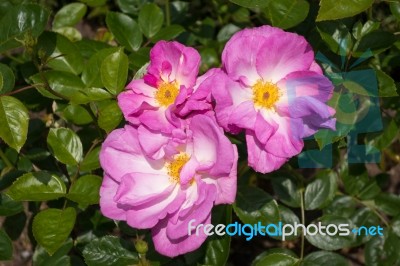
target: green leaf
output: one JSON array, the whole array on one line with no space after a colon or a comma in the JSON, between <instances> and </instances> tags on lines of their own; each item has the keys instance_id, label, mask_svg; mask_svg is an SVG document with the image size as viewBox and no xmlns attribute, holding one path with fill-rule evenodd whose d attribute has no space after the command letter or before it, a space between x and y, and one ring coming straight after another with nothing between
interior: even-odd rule
<instances>
[{"instance_id":1,"label":"green leaf","mask_svg":"<svg viewBox=\"0 0 400 266\"><path fill-rule=\"evenodd\" d=\"M217 40L221 42L223 42L227 41L231 38L233 34L240 30L241 29L237 26L233 24L229 23L221 28L217 35Z\"/></svg>"},{"instance_id":2,"label":"green leaf","mask_svg":"<svg viewBox=\"0 0 400 266\"><path fill-rule=\"evenodd\" d=\"M280 1L270 1L268 6L263 10L266 17L270 20L272 25L283 29L287 29L295 26L305 20L308 14L309 10L309 3L305 0L282 0Z\"/></svg>"},{"instance_id":3,"label":"green leaf","mask_svg":"<svg viewBox=\"0 0 400 266\"><path fill-rule=\"evenodd\" d=\"M333 199L336 193L337 189L337 178L335 173L330 171L323 171L318 174L315 180L306 187L304 197L306 210L312 210L320 208L326 205Z\"/></svg>"},{"instance_id":4,"label":"green leaf","mask_svg":"<svg viewBox=\"0 0 400 266\"><path fill-rule=\"evenodd\" d=\"M32 227L33 234L38 243L51 255L55 253L63 244L67 239L71 232L75 224L76 212L74 208L69 207L64 210L56 209L47 209L40 212L34 217Z\"/></svg>"},{"instance_id":5,"label":"green leaf","mask_svg":"<svg viewBox=\"0 0 400 266\"><path fill-rule=\"evenodd\" d=\"M11 198L4 194L0 194L0 216L11 216L23 211L23 206L21 202L18 202L11 199Z\"/></svg>"},{"instance_id":6,"label":"green leaf","mask_svg":"<svg viewBox=\"0 0 400 266\"><path fill-rule=\"evenodd\" d=\"M162 29L155 35L151 38L151 40L154 44L155 43L161 40L171 40L177 37L182 33L186 31L185 30L181 25L171 25Z\"/></svg>"},{"instance_id":7,"label":"green leaf","mask_svg":"<svg viewBox=\"0 0 400 266\"><path fill-rule=\"evenodd\" d=\"M80 78L74 74L62 71L50 70L43 73L44 77L48 82L49 85L52 90L60 94L64 97L68 99L72 102L77 104L81 104L89 102L88 96L84 90L84 85ZM53 99L62 99L47 91L43 85L37 85L36 88L43 96ZM39 84L39 83L43 84L44 82L40 74L37 74L30 77L30 78L34 83Z\"/></svg>"},{"instance_id":8,"label":"green leaf","mask_svg":"<svg viewBox=\"0 0 400 266\"><path fill-rule=\"evenodd\" d=\"M400 2L390 2L390 9L392 13L396 18L398 20L400 20Z\"/></svg>"},{"instance_id":9,"label":"green leaf","mask_svg":"<svg viewBox=\"0 0 400 266\"><path fill-rule=\"evenodd\" d=\"M83 66L83 59L81 55L79 50L76 45L63 35L53 32L46 32L41 35L38 41L38 45L39 53L44 53L43 57L46 59L48 66L55 70L66 71L77 75L82 72Z\"/></svg>"},{"instance_id":10,"label":"green leaf","mask_svg":"<svg viewBox=\"0 0 400 266\"><path fill-rule=\"evenodd\" d=\"M58 161L68 165L77 165L81 161L83 152L82 144L80 138L71 129L65 128L58 128L56 129L52 128L49 132L47 139L48 145L52 153Z\"/></svg>"},{"instance_id":11,"label":"green leaf","mask_svg":"<svg viewBox=\"0 0 400 266\"><path fill-rule=\"evenodd\" d=\"M205 261L204 265L225 265L228 259L230 251L230 247L231 237L227 234L223 235L225 236L221 236L213 235L207 242L207 247L204 261ZM212 222L214 225L221 224L230 224L232 221L232 210L231 206L227 205L220 205L215 207L214 208L212 214Z\"/></svg>"},{"instance_id":12,"label":"green leaf","mask_svg":"<svg viewBox=\"0 0 400 266\"><path fill-rule=\"evenodd\" d=\"M287 175L286 176L276 177L271 177L271 180L274 191L278 197L280 201L291 207L300 207L301 198L300 189L298 182L293 176Z\"/></svg>"},{"instance_id":13,"label":"green leaf","mask_svg":"<svg viewBox=\"0 0 400 266\"><path fill-rule=\"evenodd\" d=\"M133 265L138 263L138 258L136 253L132 252L132 248L121 238L113 236L106 236L99 239L95 239L88 244L83 251L83 256L87 265L92 266L107 266L111 265L116 266L120 266Z\"/></svg>"},{"instance_id":14,"label":"green leaf","mask_svg":"<svg viewBox=\"0 0 400 266\"><path fill-rule=\"evenodd\" d=\"M297 256L292 250L281 248L271 248L273 249L269 249L263 252L256 257L252 263L251 266L253 266L257 265L257 263L263 260L264 260L264 258L272 254L285 254L292 257L296 258Z\"/></svg>"},{"instance_id":15,"label":"green leaf","mask_svg":"<svg viewBox=\"0 0 400 266\"><path fill-rule=\"evenodd\" d=\"M384 72L378 69L375 69L378 81L378 87L379 97L393 97L398 96L397 91L397 89L394 80L388 75Z\"/></svg>"},{"instance_id":16,"label":"green leaf","mask_svg":"<svg viewBox=\"0 0 400 266\"><path fill-rule=\"evenodd\" d=\"M400 237L400 216L395 217L391 222L392 224L391 226L394 233L395 234L399 237Z\"/></svg>"},{"instance_id":17,"label":"green leaf","mask_svg":"<svg viewBox=\"0 0 400 266\"><path fill-rule=\"evenodd\" d=\"M102 82L100 77L99 79L100 73L100 69L103 62L107 56L119 51L119 48L109 48L105 49L101 49L91 56L84 69L82 73L82 79L84 83L85 83L87 87L95 87L99 88L104 87L103 83Z\"/></svg>"},{"instance_id":18,"label":"green leaf","mask_svg":"<svg viewBox=\"0 0 400 266\"><path fill-rule=\"evenodd\" d=\"M85 208L86 206L94 204L98 204L99 200L99 192L102 181L101 177L94 175L87 175L80 177L77 181L73 183L67 195L67 198L73 201L78 203L81 207Z\"/></svg>"},{"instance_id":19,"label":"green leaf","mask_svg":"<svg viewBox=\"0 0 400 266\"><path fill-rule=\"evenodd\" d=\"M80 170L83 171L91 171L100 168L99 155L101 148L102 147L96 147L85 156L80 165Z\"/></svg>"},{"instance_id":20,"label":"green leaf","mask_svg":"<svg viewBox=\"0 0 400 266\"><path fill-rule=\"evenodd\" d=\"M39 36L44 30L46 26L49 16L49 12L45 9L39 5L33 4L25 4L11 7L8 11L0 20L0 53L6 50L17 47L22 46L22 43L17 41L16 39L22 40L25 34L29 34L33 38Z\"/></svg>"},{"instance_id":21,"label":"green leaf","mask_svg":"<svg viewBox=\"0 0 400 266\"><path fill-rule=\"evenodd\" d=\"M280 219L280 215L277 202L267 193L260 189L256 187L239 187L237 194L235 203L233 207L237 215L243 223L252 224L256 224L260 221L262 224L273 223L277 223Z\"/></svg>"},{"instance_id":22,"label":"green leaf","mask_svg":"<svg viewBox=\"0 0 400 266\"><path fill-rule=\"evenodd\" d=\"M316 21L331 20L339 19L353 16L359 14L367 9L373 4L373 0L320 0L320 7Z\"/></svg>"},{"instance_id":23,"label":"green leaf","mask_svg":"<svg viewBox=\"0 0 400 266\"><path fill-rule=\"evenodd\" d=\"M352 38L350 33L347 27L343 23L335 21L331 21L327 22L322 22L317 24L317 28L320 35L322 39L327 45L331 51L335 53L340 55L345 56L352 50L353 44Z\"/></svg>"},{"instance_id":24,"label":"green leaf","mask_svg":"<svg viewBox=\"0 0 400 266\"><path fill-rule=\"evenodd\" d=\"M4 230L1 229L0 232L0 261L6 260L10 260L12 259L13 251L13 247L11 239L8 236L4 231Z\"/></svg>"},{"instance_id":25,"label":"green leaf","mask_svg":"<svg viewBox=\"0 0 400 266\"><path fill-rule=\"evenodd\" d=\"M359 20L353 27L353 31L352 32L355 39L359 40L366 35L380 28L380 23L378 22L368 20L363 26Z\"/></svg>"},{"instance_id":26,"label":"green leaf","mask_svg":"<svg viewBox=\"0 0 400 266\"><path fill-rule=\"evenodd\" d=\"M376 228L376 226L380 224L380 220L378 216L368 207L363 207L359 209L352 215L351 219L354 225L359 228L364 227L368 228L372 226ZM351 246L359 246L365 243L373 237L377 237L375 236L371 236L365 233L364 229L361 229L360 233L356 235L356 240L354 244ZM374 232L378 235L378 231Z\"/></svg>"},{"instance_id":27,"label":"green leaf","mask_svg":"<svg viewBox=\"0 0 400 266\"><path fill-rule=\"evenodd\" d=\"M66 120L71 122L77 125L83 125L91 123L93 120L91 116L87 110L83 107L79 105L71 104L69 104L63 111L63 115Z\"/></svg>"},{"instance_id":28,"label":"green leaf","mask_svg":"<svg viewBox=\"0 0 400 266\"><path fill-rule=\"evenodd\" d=\"M122 12L130 14L137 15L142 7L142 6L148 2L147 0L117 0L116 2Z\"/></svg>"},{"instance_id":29,"label":"green leaf","mask_svg":"<svg viewBox=\"0 0 400 266\"><path fill-rule=\"evenodd\" d=\"M389 215L394 216L400 214L400 207L399 209L400 203L400 196L393 194L385 193L381 193L381 194L374 198L375 203L378 208L382 211Z\"/></svg>"},{"instance_id":30,"label":"green leaf","mask_svg":"<svg viewBox=\"0 0 400 266\"><path fill-rule=\"evenodd\" d=\"M98 7L104 5L108 1L106 0L79 0L79 1L84 3L91 7Z\"/></svg>"},{"instance_id":31,"label":"green leaf","mask_svg":"<svg viewBox=\"0 0 400 266\"><path fill-rule=\"evenodd\" d=\"M0 96L0 138L4 140L9 146L18 151L20 150L25 143L27 138L28 125L29 119L28 112L25 106L20 101L13 97L7 96Z\"/></svg>"},{"instance_id":32,"label":"green leaf","mask_svg":"<svg viewBox=\"0 0 400 266\"><path fill-rule=\"evenodd\" d=\"M80 32L80 31L73 27L60 27L62 28L58 28L55 30L54 31L66 37L67 38L72 42L76 42L82 40L82 35Z\"/></svg>"},{"instance_id":33,"label":"green leaf","mask_svg":"<svg viewBox=\"0 0 400 266\"><path fill-rule=\"evenodd\" d=\"M299 259L289 255L282 253L274 253L269 255L268 255L263 258L256 263L255 266L274 266L278 265L281 266L296 266L299 261Z\"/></svg>"},{"instance_id":34,"label":"green leaf","mask_svg":"<svg viewBox=\"0 0 400 266\"><path fill-rule=\"evenodd\" d=\"M393 233L394 232L387 230L389 231L384 231L384 236L377 236L372 238L366 243L364 251L365 261L366 266L387 266L396 265L400 262L398 254L400 247L400 238Z\"/></svg>"},{"instance_id":35,"label":"green leaf","mask_svg":"<svg viewBox=\"0 0 400 266\"><path fill-rule=\"evenodd\" d=\"M248 23L250 20L250 13L249 9L245 8L239 8L239 9L235 11L232 15L232 20L233 18L234 22L241 23Z\"/></svg>"},{"instance_id":36,"label":"green leaf","mask_svg":"<svg viewBox=\"0 0 400 266\"><path fill-rule=\"evenodd\" d=\"M54 18L53 23L53 29L56 29L67 26L74 26L83 18L86 13L87 9L86 5L81 3L72 3L64 6L57 12Z\"/></svg>"},{"instance_id":37,"label":"green leaf","mask_svg":"<svg viewBox=\"0 0 400 266\"><path fill-rule=\"evenodd\" d=\"M353 196L358 196L362 190L367 189L370 185L371 181L376 183L375 180L370 180L369 176L368 178L368 173L364 172L366 173L354 175L353 174L345 173L341 176L345 189L345 191L349 194Z\"/></svg>"},{"instance_id":38,"label":"green leaf","mask_svg":"<svg viewBox=\"0 0 400 266\"><path fill-rule=\"evenodd\" d=\"M73 243L71 238L70 238L51 256L47 253L45 249L39 245L36 248L32 258L33 262L33 265L38 266L49 266L47 265L56 266L67 266L71 265L70 258L68 255L69 252L73 246Z\"/></svg>"},{"instance_id":39,"label":"green leaf","mask_svg":"<svg viewBox=\"0 0 400 266\"><path fill-rule=\"evenodd\" d=\"M364 53L369 51L373 53L374 54L378 54L386 50L392 46L395 42L396 40L395 36L391 33L386 31L381 30L377 30L369 33L362 37L357 43L354 48L353 55L356 57L361 57ZM379 39L379 42L375 41Z\"/></svg>"},{"instance_id":40,"label":"green leaf","mask_svg":"<svg viewBox=\"0 0 400 266\"><path fill-rule=\"evenodd\" d=\"M14 215L6 217L2 225L11 240L18 240L26 226L27 217L24 211Z\"/></svg>"},{"instance_id":41,"label":"green leaf","mask_svg":"<svg viewBox=\"0 0 400 266\"><path fill-rule=\"evenodd\" d=\"M98 109L98 125L108 133L110 132L117 127L122 120L123 116L121 111L116 101L114 100L108 100L106 101L97 102L96 104Z\"/></svg>"},{"instance_id":42,"label":"green leaf","mask_svg":"<svg viewBox=\"0 0 400 266\"><path fill-rule=\"evenodd\" d=\"M86 88L85 91L89 100L93 102L105 100L113 98L113 95L106 90L101 88Z\"/></svg>"},{"instance_id":43,"label":"green leaf","mask_svg":"<svg viewBox=\"0 0 400 266\"><path fill-rule=\"evenodd\" d=\"M361 116L365 114L366 110L370 107L370 99L366 97L356 105L357 102L353 93L346 93L339 91L341 92L333 92L332 98L328 101L328 105L336 110L335 116L337 120L336 126L336 130L334 131L326 129L321 129L314 135L320 149L324 148L328 144L336 142L346 137L349 133L355 126L359 120L359 115Z\"/></svg>"},{"instance_id":44,"label":"green leaf","mask_svg":"<svg viewBox=\"0 0 400 266\"><path fill-rule=\"evenodd\" d=\"M388 148L397 138L399 132L399 128L397 126L396 122L392 119L389 124L384 127L383 133L378 136L373 138L369 143L373 146L381 150Z\"/></svg>"},{"instance_id":45,"label":"green leaf","mask_svg":"<svg viewBox=\"0 0 400 266\"><path fill-rule=\"evenodd\" d=\"M324 251L318 251L316 252L310 253L310 254L306 256L302 262L301 266L307 266L326 265L344 266L348 266L351 264L345 258L338 254L332 252Z\"/></svg>"},{"instance_id":46,"label":"green leaf","mask_svg":"<svg viewBox=\"0 0 400 266\"><path fill-rule=\"evenodd\" d=\"M338 230L336 234L332 234L336 231L332 228L329 228L330 236L326 231L329 229L322 230L325 235L318 233L314 235L308 233L305 238L314 246L321 249L329 251L333 250L337 250L343 248L351 246L354 240L354 235L349 231L354 228L353 223L348 219L339 216L327 215L320 218L319 221L321 222L322 226L335 225ZM340 230L339 225L341 224L348 224L347 228L351 235L346 235L342 236L338 234L342 232L346 233L345 230Z\"/></svg>"},{"instance_id":47,"label":"green leaf","mask_svg":"<svg viewBox=\"0 0 400 266\"><path fill-rule=\"evenodd\" d=\"M279 209L281 217L280 222L281 220L282 224L290 224L294 226L300 223L299 217L289 208L288 208L283 205L279 205ZM285 241L288 241L293 240L301 236L301 230L299 227L296 232L296 234L289 235L285 237ZM272 236L272 238L277 239L281 241L283 240L283 237L281 236Z\"/></svg>"},{"instance_id":48,"label":"green leaf","mask_svg":"<svg viewBox=\"0 0 400 266\"><path fill-rule=\"evenodd\" d=\"M122 49L121 49L116 52L112 54L108 55L102 63L100 71L101 77L102 82L107 90L111 93L115 95L123 90L127 80L128 72L128 58L125 54Z\"/></svg>"},{"instance_id":49,"label":"green leaf","mask_svg":"<svg viewBox=\"0 0 400 266\"><path fill-rule=\"evenodd\" d=\"M151 38L157 34L163 25L164 17L163 11L155 4L151 3L143 6L140 10L139 17L138 15L138 20L139 26L142 32L147 38Z\"/></svg>"},{"instance_id":50,"label":"green leaf","mask_svg":"<svg viewBox=\"0 0 400 266\"><path fill-rule=\"evenodd\" d=\"M49 173L44 171L39 172L27 173L18 178L11 186L6 193L8 196L14 200L21 201L44 201L56 199L65 195L66 193L66 188L64 183L59 177L54 174Z\"/></svg>"},{"instance_id":51,"label":"green leaf","mask_svg":"<svg viewBox=\"0 0 400 266\"><path fill-rule=\"evenodd\" d=\"M357 202L350 196L346 196L342 195L340 196L336 196L333 200L328 206L323 209L325 215L326 214L335 215L339 216L339 215L343 217L348 218L352 216L356 208Z\"/></svg>"},{"instance_id":52,"label":"green leaf","mask_svg":"<svg viewBox=\"0 0 400 266\"><path fill-rule=\"evenodd\" d=\"M109 29L120 44L130 51L136 51L140 48L143 38L138 25L135 20L124 14L115 12L108 12L106 19L106 23Z\"/></svg>"},{"instance_id":53,"label":"green leaf","mask_svg":"<svg viewBox=\"0 0 400 266\"><path fill-rule=\"evenodd\" d=\"M12 91L14 87L15 81L15 77L13 72L7 65L3 64L0 63L0 94L6 93Z\"/></svg>"},{"instance_id":54,"label":"green leaf","mask_svg":"<svg viewBox=\"0 0 400 266\"><path fill-rule=\"evenodd\" d=\"M235 4L239 5L243 7L250 8L262 8L267 6L271 1L272 0L231 0L229 1Z\"/></svg>"}]
</instances>

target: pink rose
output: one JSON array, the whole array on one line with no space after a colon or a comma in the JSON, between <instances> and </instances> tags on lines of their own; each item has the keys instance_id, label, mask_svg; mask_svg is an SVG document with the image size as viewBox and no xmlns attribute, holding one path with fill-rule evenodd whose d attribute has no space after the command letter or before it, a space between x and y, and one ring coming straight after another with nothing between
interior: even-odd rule
<instances>
[{"instance_id":1,"label":"pink rose","mask_svg":"<svg viewBox=\"0 0 400 266\"><path fill-rule=\"evenodd\" d=\"M214 119L206 115L196 115L186 120L183 128L175 128L169 137L153 132L142 126L138 128L128 125L111 133L103 144L100 156L100 161L105 173L104 179L100 192L100 205L102 214L112 219L126 221L130 226L141 229L151 228L155 248L159 253L172 257L195 250L205 241L206 237L203 233L198 236L194 234L188 235L188 224L190 220L195 219L197 223L191 225L211 222L211 210L214 205L221 204L231 204L235 201L237 176L236 170L238 157L236 147L226 138L222 129L217 124ZM147 139L149 144L158 143L158 152L163 155L155 159L151 158L143 148L147 144L138 142L142 133L142 139Z\"/></svg>"},{"instance_id":2,"label":"pink rose","mask_svg":"<svg viewBox=\"0 0 400 266\"><path fill-rule=\"evenodd\" d=\"M216 102L215 111L219 123L226 130L232 133L237 133L244 130L246 135L249 165L257 171L264 173L274 171L280 167L290 158L300 153L304 144L302 138L312 135L320 128L326 128L335 129L334 110L325 104L332 96L333 86L329 80L324 76L319 66L315 63L313 50L304 38L296 34L286 32L280 29L268 26L263 26L258 28L243 30L237 33L228 41L222 54L223 72L216 73L213 77L214 83L212 93Z\"/></svg>"}]
</instances>

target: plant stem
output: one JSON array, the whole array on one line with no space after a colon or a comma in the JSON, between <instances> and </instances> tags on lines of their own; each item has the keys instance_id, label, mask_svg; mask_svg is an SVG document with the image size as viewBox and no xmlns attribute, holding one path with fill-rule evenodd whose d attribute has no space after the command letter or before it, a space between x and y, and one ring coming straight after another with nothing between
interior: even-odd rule
<instances>
[{"instance_id":1,"label":"plant stem","mask_svg":"<svg viewBox=\"0 0 400 266\"><path fill-rule=\"evenodd\" d=\"M166 18L166 22L167 26L170 26L170 11L169 0L166 0L165 5Z\"/></svg>"},{"instance_id":2,"label":"plant stem","mask_svg":"<svg viewBox=\"0 0 400 266\"><path fill-rule=\"evenodd\" d=\"M305 214L304 197L304 189L303 187L300 191L301 207L301 222L304 226L305 222ZM304 232L302 232L301 237L301 248L300 259L303 259L304 255L305 236Z\"/></svg>"},{"instance_id":3,"label":"plant stem","mask_svg":"<svg viewBox=\"0 0 400 266\"><path fill-rule=\"evenodd\" d=\"M3 161L8 167L14 168L13 164L11 163L2 150L1 148L0 151L0 157Z\"/></svg>"},{"instance_id":4,"label":"plant stem","mask_svg":"<svg viewBox=\"0 0 400 266\"><path fill-rule=\"evenodd\" d=\"M24 61L16 57L9 53L5 53L4 55L9 58L21 64L25 63Z\"/></svg>"},{"instance_id":5,"label":"plant stem","mask_svg":"<svg viewBox=\"0 0 400 266\"><path fill-rule=\"evenodd\" d=\"M44 84L36 84L32 85L26 86L16 90L6 93L0 95L1 96L8 96L16 94L29 89L34 88L37 86L44 86Z\"/></svg>"},{"instance_id":6,"label":"plant stem","mask_svg":"<svg viewBox=\"0 0 400 266\"><path fill-rule=\"evenodd\" d=\"M369 204L358 199L359 198L352 197L354 200L370 209L385 225L386 227L390 228L390 225L386 220L375 207Z\"/></svg>"}]
</instances>

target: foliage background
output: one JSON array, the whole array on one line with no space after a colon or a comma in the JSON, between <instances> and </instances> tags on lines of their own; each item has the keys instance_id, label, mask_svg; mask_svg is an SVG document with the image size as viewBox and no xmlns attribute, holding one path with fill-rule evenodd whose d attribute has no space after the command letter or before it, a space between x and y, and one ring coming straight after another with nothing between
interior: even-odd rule
<instances>
[{"instance_id":1,"label":"foliage background","mask_svg":"<svg viewBox=\"0 0 400 266\"><path fill-rule=\"evenodd\" d=\"M315 265L400 265L400 186L399 107L398 88L400 64L400 5L399 1L365 0L232 0L156 1L138 0L82 0L78 2L46 0L1 0L0 5L0 192L0 260L9 261L6 265L83 265L126 265L151 263L157 265ZM149 50L156 41L175 39L198 50L202 57L201 72L220 65L220 55L226 41L240 28L264 25L273 25L305 36L315 50L327 57L331 63L322 62L325 71L346 101L331 101L332 107L345 109L339 114L359 123L363 104L373 98L381 105L375 121L383 121L382 130L360 132L354 135L359 144L368 145L366 149L381 153L376 163L348 163L347 151L355 142L346 137L355 127L340 126L332 138L306 140L305 150L329 147L322 157L333 158L331 167L325 169L299 168L297 157L291 160L278 171L265 175L256 173L247 167L244 136L229 136L240 150L239 185L236 203L232 206L219 206L213 210L213 223L240 221L246 223L283 221L287 223L322 221L329 223L348 223L356 225L381 225L385 233L383 237L352 236L348 237L333 236L293 237L284 242L279 239L256 237L247 243L244 237L212 237L197 251L172 259L160 256L154 251L148 231L129 228L125 223L112 221L101 215L97 204L102 172L99 167L98 152L106 134L124 123L115 98L131 78L141 76L143 66L149 61ZM377 76L378 95L363 92L363 81L356 84L344 73L366 69ZM137 246L140 238L148 243L148 252ZM352 64L361 58L359 65Z\"/></svg>"}]
</instances>

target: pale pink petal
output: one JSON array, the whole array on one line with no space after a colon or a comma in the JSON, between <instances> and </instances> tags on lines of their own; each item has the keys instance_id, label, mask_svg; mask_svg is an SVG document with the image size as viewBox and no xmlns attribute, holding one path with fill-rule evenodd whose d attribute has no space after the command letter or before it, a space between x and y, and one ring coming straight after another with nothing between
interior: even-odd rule
<instances>
[{"instance_id":1,"label":"pale pink petal","mask_svg":"<svg viewBox=\"0 0 400 266\"><path fill-rule=\"evenodd\" d=\"M118 104L124 116L125 120L135 125L139 124L138 116L145 110L157 110L157 105L152 97L150 98L141 94L136 94L131 89L127 91L123 92L118 95Z\"/></svg>"},{"instance_id":2,"label":"pale pink petal","mask_svg":"<svg viewBox=\"0 0 400 266\"><path fill-rule=\"evenodd\" d=\"M181 192L179 186L175 186L169 195L166 195L164 199L159 201L146 203L138 206L132 206L127 212L126 217L127 223L131 226L135 228L142 229L151 228L155 226L160 220L164 219L167 215L175 212L178 210L185 199L185 195Z\"/></svg>"},{"instance_id":3,"label":"pale pink petal","mask_svg":"<svg viewBox=\"0 0 400 266\"><path fill-rule=\"evenodd\" d=\"M304 144L302 140L303 135L304 131L304 126L300 118L294 118L282 116L275 112L265 110L261 110L262 116L268 124L273 125L278 125L278 127L274 133L270 135L267 142L265 142L265 149L270 153L276 156L281 157L287 157L289 158L295 155L299 154Z\"/></svg>"},{"instance_id":4,"label":"pale pink petal","mask_svg":"<svg viewBox=\"0 0 400 266\"><path fill-rule=\"evenodd\" d=\"M156 131L160 131L164 133L170 133L172 129L173 130L174 126L169 122L166 116L166 109L164 108L160 108L156 110L148 110L144 112L140 116L139 118L140 122L150 129Z\"/></svg>"},{"instance_id":5,"label":"pale pink petal","mask_svg":"<svg viewBox=\"0 0 400 266\"><path fill-rule=\"evenodd\" d=\"M175 219L171 218L167 226L166 234L168 238L173 239L178 239L184 237L188 235L188 226L190 221L194 219L198 221L203 221L207 219L211 212L216 195L216 189L214 185L209 185L202 183L204 184L199 184L199 194L204 197L197 197L190 201L190 204L186 204L182 210L189 209L185 213L179 212L175 215L178 215L178 220L174 221Z\"/></svg>"},{"instance_id":6,"label":"pale pink petal","mask_svg":"<svg viewBox=\"0 0 400 266\"><path fill-rule=\"evenodd\" d=\"M309 70L317 73L322 75L323 73L323 72L320 66L314 61L313 62L310 67Z\"/></svg>"},{"instance_id":7,"label":"pale pink petal","mask_svg":"<svg viewBox=\"0 0 400 266\"><path fill-rule=\"evenodd\" d=\"M156 174L131 173L123 176L120 183L116 194L113 200L124 205L136 206L147 203L156 202L160 201L167 197L172 191L176 185L176 183L172 182L169 177L166 173L162 174L160 170L160 173Z\"/></svg>"},{"instance_id":8,"label":"pale pink petal","mask_svg":"<svg viewBox=\"0 0 400 266\"><path fill-rule=\"evenodd\" d=\"M133 80L126 86L127 90L131 90L136 94L140 94L146 96L150 98L153 98L156 91L156 88L145 83L146 82L142 79L136 79L138 80Z\"/></svg>"},{"instance_id":9,"label":"pale pink petal","mask_svg":"<svg viewBox=\"0 0 400 266\"><path fill-rule=\"evenodd\" d=\"M100 209L102 214L107 217L111 219L118 220L126 220L126 210L118 206L118 203L113 200L114 197L118 188L118 182L117 182L107 175L104 176L100 190Z\"/></svg>"},{"instance_id":10,"label":"pale pink petal","mask_svg":"<svg viewBox=\"0 0 400 266\"><path fill-rule=\"evenodd\" d=\"M265 145L259 142L254 133L250 130L246 130L246 139L248 154L248 160L249 166L258 172L264 173L268 173L276 170L280 168L289 158L285 157L278 157L270 153L265 149Z\"/></svg>"},{"instance_id":11,"label":"pale pink petal","mask_svg":"<svg viewBox=\"0 0 400 266\"><path fill-rule=\"evenodd\" d=\"M234 125L241 128L250 129L254 128L256 120L257 114L257 113L254 106L254 102L252 101L247 101L242 103L235 108L234 109L230 115L229 120L229 124Z\"/></svg>"},{"instance_id":12,"label":"pale pink petal","mask_svg":"<svg viewBox=\"0 0 400 266\"><path fill-rule=\"evenodd\" d=\"M167 144L169 140L169 136L161 133L162 132L155 132L142 125L138 127L138 137L141 148L142 148L146 155L153 159L160 159L165 156L164 146L167 145Z\"/></svg>"},{"instance_id":13,"label":"pale pink petal","mask_svg":"<svg viewBox=\"0 0 400 266\"><path fill-rule=\"evenodd\" d=\"M194 86L200 63L200 54L193 48L187 47L177 42L173 42L159 41L152 49L150 53L150 64L147 72L155 76L160 76L166 82L170 82L177 81L179 85L183 85L189 88Z\"/></svg>"},{"instance_id":14,"label":"pale pink petal","mask_svg":"<svg viewBox=\"0 0 400 266\"><path fill-rule=\"evenodd\" d=\"M305 71L310 69L310 67L314 60L314 53L311 47L303 37L293 33L283 32L270 36L266 36L262 46L259 50L255 50L253 51L256 62L257 73L262 77L264 81L275 83L285 77L289 74L296 71Z\"/></svg>"},{"instance_id":15,"label":"pale pink petal","mask_svg":"<svg viewBox=\"0 0 400 266\"><path fill-rule=\"evenodd\" d=\"M214 120L207 116L202 115L194 116L191 122L191 128L193 132L194 155L199 163L205 163L209 162L215 165L209 170L209 174L213 176L219 176L228 174L232 168L232 164L236 164L234 150L233 146L229 140L224 134L221 128L216 123Z\"/></svg>"},{"instance_id":16,"label":"pale pink petal","mask_svg":"<svg viewBox=\"0 0 400 266\"><path fill-rule=\"evenodd\" d=\"M208 184L215 184L217 191L216 193L217 197L215 200L215 205L222 204L231 204L235 201L237 188L237 163L233 163L231 171L228 176L214 178L210 176L203 177L203 181ZM234 154L235 156L234 161L237 162L238 158L238 154L236 146L234 146Z\"/></svg>"},{"instance_id":17,"label":"pale pink petal","mask_svg":"<svg viewBox=\"0 0 400 266\"><path fill-rule=\"evenodd\" d=\"M140 146L138 140L137 130L131 126L127 125L122 129L117 129L110 133L102 145L102 148L100 154L100 162L103 169L108 174L118 182L125 174L136 172L139 168L142 173L157 173L159 168L163 163L163 160L149 160L144 157Z\"/></svg>"},{"instance_id":18,"label":"pale pink petal","mask_svg":"<svg viewBox=\"0 0 400 266\"><path fill-rule=\"evenodd\" d=\"M329 79L322 75L317 74L316 72L306 71L302 71L298 72L294 72L288 75L283 79L278 82L278 87L286 97L281 100L288 100L290 105L296 97L309 96L313 97L322 102L326 102L332 97L333 91L333 86ZM277 104L280 105L279 101Z\"/></svg>"},{"instance_id":19,"label":"pale pink petal","mask_svg":"<svg viewBox=\"0 0 400 266\"><path fill-rule=\"evenodd\" d=\"M169 218L167 217L155 226L152 230L152 236L156 251L165 256L173 257L193 251L199 248L204 242L207 238L207 235L205 235L203 230L199 230L199 234L197 236L194 232L190 235L177 239L172 239L167 236L166 229L168 222ZM211 223L211 214L203 221L199 221L200 223L209 224Z\"/></svg>"}]
</instances>

